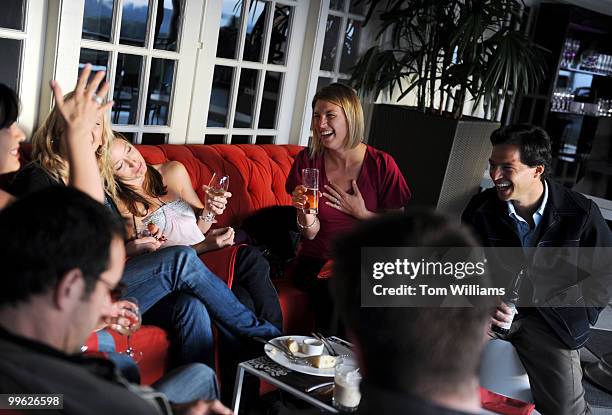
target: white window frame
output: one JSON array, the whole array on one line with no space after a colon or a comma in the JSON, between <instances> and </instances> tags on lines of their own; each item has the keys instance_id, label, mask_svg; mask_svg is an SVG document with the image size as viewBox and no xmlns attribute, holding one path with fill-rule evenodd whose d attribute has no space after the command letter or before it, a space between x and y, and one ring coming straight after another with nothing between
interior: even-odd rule
<instances>
[{"instance_id":1,"label":"white window frame","mask_svg":"<svg viewBox=\"0 0 612 415\"><path fill-rule=\"evenodd\" d=\"M199 50L187 139L187 143L203 143L206 135L225 135L225 142L231 142L231 135L248 135L253 144L257 135L275 136L274 144L285 144L290 142L290 132L296 93L298 84L301 53L299 40L304 38L306 30L306 19L295 18L296 16L307 15L310 2L299 0L264 0L271 4L270 11L266 19L266 30L264 39L262 63L242 60L247 19L242 15L237 48L237 59L216 58L216 53L223 2L222 0L208 1L206 8L200 38L203 47ZM253 118L255 123L258 123L266 71L283 73L283 78L279 90L279 99L277 105L277 120L276 129L241 128L233 128L240 73L242 68L246 68L259 70L258 86L255 98ZM207 127L207 121L215 64L235 68L228 107L228 121L226 127ZM290 5L293 10L285 65L267 64L269 48L269 33L276 4ZM245 10L249 9L249 3L245 3Z\"/></svg>"},{"instance_id":2,"label":"white window frame","mask_svg":"<svg viewBox=\"0 0 612 415\"><path fill-rule=\"evenodd\" d=\"M143 72L141 80L139 111L136 125L117 125L112 127L118 131L135 133L135 142L140 143L143 133L156 133L167 134L167 143L181 144L185 142L191 96L191 88L197 51L200 46L198 40L201 18L204 8L204 0L184 0L184 9L179 43L179 52L153 49L152 44L154 33L151 29L147 31L148 40L146 48L120 44L117 36L113 37L113 43L85 39L81 38L85 0L71 0L60 2L58 13L59 26L56 43L55 63L53 76L63 85L76 85L80 48L84 48L121 53L130 53L143 57ZM151 59L155 58L171 59L176 61L171 100L167 126L153 125L144 125L146 99L148 95L148 85ZM119 26L114 22L120 22L123 8L123 0L115 0L112 33L118 35ZM116 59L111 57L107 78L111 81L108 99L112 98L116 68ZM153 13L157 8L158 0L150 0L149 13ZM155 22L150 21L149 27L154 27Z\"/></svg>"},{"instance_id":3,"label":"white window frame","mask_svg":"<svg viewBox=\"0 0 612 415\"><path fill-rule=\"evenodd\" d=\"M308 146L311 133L311 120L312 116L311 101L316 92L319 77L332 78L332 82L349 79L349 74L339 72L340 61L342 56L342 50L346 33L346 28L349 19L363 22L366 17L349 12L349 1L345 0L344 10L333 10L329 8L330 0L317 0L317 4L313 4L313 9L308 18L309 26L317 28L312 33L312 45L311 49L305 47L303 60L309 60L309 68L300 98L301 102L300 111L295 113L295 120L292 130L292 134L295 138L294 143L299 145ZM324 71L320 70L322 54L326 31L327 18L331 15L341 17L341 22L339 30L337 53L335 57L333 71ZM359 44L365 45L370 34L369 30L364 30L362 25Z\"/></svg>"},{"instance_id":4,"label":"white window frame","mask_svg":"<svg viewBox=\"0 0 612 415\"><path fill-rule=\"evenodd\" d=\"M18 40L22 41L19 74L19 81L17 87L21 106L18 122L29 137L36 126L38 111L38 99L41 87L43 54L44 22L47 11L47 3L39 0L25 0L24 15L24 26L23 30L0 28L0 38Z\"/></svg>"}]
</instances>

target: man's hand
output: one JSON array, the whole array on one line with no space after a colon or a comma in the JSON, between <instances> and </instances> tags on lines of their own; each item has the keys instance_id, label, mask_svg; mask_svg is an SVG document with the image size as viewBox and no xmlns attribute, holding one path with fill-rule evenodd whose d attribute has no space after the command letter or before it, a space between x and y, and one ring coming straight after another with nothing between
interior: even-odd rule
<instances>
[{"instance_id":1,"label":"man's hand","mask_svg":"<svg viewBox=\"0 0 612 415\"><path fill-rule=\"evenodd\" d=\"M234 413L231 410L223 405L220 401L216 400L209 401L197 400L197 401L181 404L173 404L172 407L174 414L179 415L211 415L215 414L222 415L230 415Z\"/></svg>"},{"instance_id":2,"label":"man's hand","mask_svg":"<svg viewBox=\"0 0 612 415\"><path fill-rule=\"evenodd\" d=\"M501 327L508 323L512 322L514 315L515 311L506 304L504 302L500 302L497 307L495 311L491 317L491 324ZM497 338L497 334L492 333L489 328L489 335L492 337Z\"/></svg>"},{"instance_id":3,"label":"man's hand","mask_svg":"<svg viewBox=\"0 0 612 415\"><path fill-rule=\"evenodd\" d=\"M140 327L142 322L138 315L132 310L138 310L138 306L130 301L122 300L113 302L111 311L109 315L105 320L107 327L119 333L124 334L137 331Z\"/></svg>"}]
</instances>

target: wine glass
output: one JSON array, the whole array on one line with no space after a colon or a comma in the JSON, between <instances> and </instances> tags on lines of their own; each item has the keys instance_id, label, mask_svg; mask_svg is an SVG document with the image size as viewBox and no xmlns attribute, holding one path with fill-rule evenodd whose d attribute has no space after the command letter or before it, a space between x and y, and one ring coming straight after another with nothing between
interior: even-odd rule
<instances>
[{"instance_id":1,"label":"wine glass","mask_svg":"<svg viewBox=\"0 0 612 415\"><path fill-rule=\"evenodd\" d=\"M117 330L122 334L127 336L127 347L123 354L129 356L137 363L141 361L143 357L143 352L134 349L131 344L131 336L140 328L142 321L142 317L137 299L133 297L127 297L122 300L132 303L134 305L124 305L122 309L129 311L124 317L131 321L128 327L122 326Z\"/></svg>"},{"instance_id":2,"label":"wine glass","mask_svg":"<svg viewBox=\"0 0 612 415\"><path fill-rule=\"evenodd\" d=\"M218 175L214 173L209 183L207 191L208 196L212 198L216 196L224 196L228 189L229 185L229 175ZM212 222L216 215L211 209L204 217L204 221L208 222Z\"/></svg>"}]
</instances>

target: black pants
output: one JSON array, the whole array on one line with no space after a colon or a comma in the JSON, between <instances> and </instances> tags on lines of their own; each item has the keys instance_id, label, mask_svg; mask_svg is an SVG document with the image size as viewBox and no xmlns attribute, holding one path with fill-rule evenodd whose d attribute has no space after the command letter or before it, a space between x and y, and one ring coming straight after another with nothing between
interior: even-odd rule
<instances>
[{"instance_id":1,"label":"black pants","mask_svg":"<svg viewBox=\"0 0 612 415\"><path fill-rule=\"evenodd\" d=\"M308 292L313 313L315 317L315 324L316 330L328 335L338 335L338 322L335 316L333 303L329 289L329 280L316 278L320 271L327 261L325 259L303 256L299 256L294 260L293 279L296 287L303 291Z\"/></svg>"},{"instance_id":2,"label":"black pants","mask_svg":"<svg viewBox=\"0 0 612 415\"><path fill-rule=\"evenodd\" d=\"M232 287L232 291L242 304L254 312L256 316L269 322L282 331L282 313L277 292L269 277L269 272L270 268L268 262L261 254L258 249L247 245L239 248L236 260Z\"/></svg>"}]
</instances>

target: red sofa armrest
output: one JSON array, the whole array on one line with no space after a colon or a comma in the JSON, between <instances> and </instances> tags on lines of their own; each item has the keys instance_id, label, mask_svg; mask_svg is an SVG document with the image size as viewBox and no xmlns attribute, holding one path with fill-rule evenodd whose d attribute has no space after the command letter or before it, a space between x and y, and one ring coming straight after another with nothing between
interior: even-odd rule
<instances>
[{"instance_id":1,"label":"red sofa armrest","mask_svg":"<svg viewBox=\"0 0 612 415\"><path fill-rule=\"evenodd\" d=\"M235 245L224 248L204 253L199 256L200 258L208 268L220 278L227 283L228 287L232 287L234 272L234 267L238 250L241 245Z\"/></svg>"},{"instance_id":2,"label":"red sofa armrest","mask_svg":"<svg viewBox=\"0 0 612 415\"><path fill-rule=\"evenodd\" d=\"M141 382L143 384L149 385L161 378L169 365L169 342L166 331L158 327L145 325L132 335L130 342L133 348L143 353L143 358L138 364ZM122 352L126 350L127 346L127 337L111 330L100 330L100 331L92 333L85 343L87 349L86 353L95 352L107 353L110 352Z\"/></svg>"}]
</instances>

